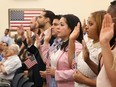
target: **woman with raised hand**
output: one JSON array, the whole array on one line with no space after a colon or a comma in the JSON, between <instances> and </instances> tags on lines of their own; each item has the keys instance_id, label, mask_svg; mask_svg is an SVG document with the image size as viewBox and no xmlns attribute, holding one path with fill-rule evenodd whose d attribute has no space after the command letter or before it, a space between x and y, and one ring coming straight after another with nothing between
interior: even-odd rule
<instances>
[{"instance_id":1,"label":"woman with raised hand","mask_svg":"<svg viewBox=\"0 0 116 87\"><path fill-rule=\"evenodd\" d=\"M104 17L104 21L103 22L101 31L100 36L100 43L102 51L103 65L97 79L97 87L116 87L116 81L115 83L116 79L116 0L114 0L109 7L107 11L110 14L106 14Z\"/></svg>"},{"instance_id":2,"label":"woman with raised hand","mask_svg":"<svg viewBox=\"0 0 116 87\"><path fill-rule=\"evenodd\" d=\"M89 37L90 39L92 39L85 43L83 40L83 50L77 57L76 55L76 60L75 58L77 65L77 71L75 72L73 76L75 81L76 81L75 83L75 87L95 87L96 85L96 78L98 73L97 69L98 61L98 55L101 51L100 45L99 42L99 36L102 24L102 22L103 18L106 13L106 11L100 10L102 11L98 11L91 13L91 14L88 18L87 26L86 26L88 38ZM74 45L75 46L73 42L72 43L72 39L73 39L74 42L74 38L72 38L70 38L69 41L70 45L69 47L70 53L71 53L73 54L69 54L69 59L71 59L71 55L73 55L74 51L75 53L74 49ZM75 32L71 32L73 33L70 35L74 35L74 33L78 34L74 36L77 37L78 35L79 30L77 29L79 28L78 25L75 29ZM92 70L90 69L94 69L94 73Z\"/></svg>"},{"instance_id":3,"label":"woman with raised hand","mask_svg":"<svg viewBox=\"0 0 116 87\"><path fill-rule=\"evenodd\" d=\"M57 37L61 38L62 42L60 43L62 44L57 46L57 50L54 55L50 56L56 60L54 63L55 68L53 67L48 66L46 70L47 74L48 74L55 78L57 86L58 87L74 87L74 83L73 76L74 71L70 66L68 62L68 47L69 37L71 33L74 29L78 22L79 23L80 21L79 18L72 14L66 14L68 15L63 15L60 20L59 25L57 29ZM82 51L82 46L81 44L83 37L82 29L81 24L80 22L80 32L80 33L78 37L77 37L75 42L74 42L76 46L76 49L75 50L77 54L80 53L81 49Z\"/></svg>"},{"instance_id":4,"label":"woman with raised hand","mask_svg":"<svg viewBox=\"0 0 116 87\"><path fill-rule=\"evenodd\" d=\"M74 87L74 83L73 76L74 71L70 66L68 62L68 51L69 53L68 49L69 51L68 46L69 46L68 41L69 43L69 37L71 33L74 29L78 22L79 24L80 22L80 29L79 27L80 31L79 29L80 32L74 43L75 43L75 51L78 55L82 49L82 45L81 44L83 37L82 28L79 18L74 15L70 14L68 14L63 16L62 16L60 20L60 24L58 30L58 34L56 35L62 39L62 43L61 48L60 46L57 52L58 56L57 54L57 59L55 73L54 72L55 76L55 79L57 83L58 87L63 87L67 86Z\"/></svg>"}]
</instances>

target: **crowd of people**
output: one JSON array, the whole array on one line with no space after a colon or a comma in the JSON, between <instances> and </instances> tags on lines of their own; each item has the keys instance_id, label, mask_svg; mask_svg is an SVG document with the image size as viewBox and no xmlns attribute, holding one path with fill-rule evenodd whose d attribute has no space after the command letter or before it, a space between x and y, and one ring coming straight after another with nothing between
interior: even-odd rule
<instances>
[{"instance_id":1,"label":"crowd of people","mask_svg":"<svg viewBox=\"0 0 116 87\"><path fill-rule=\"evenodd\" d=\"M34 86L32 87L116 87L116 82L115 84L116 76L116 0L115 0L111 2L109 7L108 7L107 11L103 10L95 11L91 13L87 20L87 23L81 23L80 18L73 14L56 15L53 11L47 10L42 11L42 13L38 16L32 18L30 22L30 30L24 30L23 25L18 26L17 29L17 34L11 36L10 31L9 29L6 29L2 38L1 36L0 49L0 83L5 82L10 84L14 76L18 73L24 73L24 77L29 77L30 82L34 82ZM37 62L29 68L26 64L25 61L31 57L27 57L29 56L33 56L30 54L33 54L35 59ZM12 41L12 38L14 38L14 41Z\"/></svg>"}]
</instances>

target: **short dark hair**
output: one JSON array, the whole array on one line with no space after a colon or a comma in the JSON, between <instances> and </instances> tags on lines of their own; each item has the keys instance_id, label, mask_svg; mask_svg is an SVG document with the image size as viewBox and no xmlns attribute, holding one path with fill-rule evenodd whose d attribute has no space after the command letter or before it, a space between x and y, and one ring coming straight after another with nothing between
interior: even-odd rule
<instances>
[{"instance_id":1,"label":"short dark hair","mask_svg":"<svg viewBox=\"0 0 116 87\"><path fill-rule=\"evenodd\" d=\"M4 29L7 30L9 32L11 30L7 28L8 29Z\"/></svg>"},{"instance_id":2,"label":"short dark hair","mask_svg":"<svg viewBox=\"0 0 116 87\"><path fill-rule=\"evenodd\" d=\"M54 12L53 12L49 10L44 10L45 14L44 16L50 19L50 24L52 25L53 20L55 16Z\"/></svg>"},{"instance_id":3,"label":"short dark hair","mask_svg":"<svg viewBox=\"0 0 116 87\"><path fill-rule=\"evenodd\" d=\"M108 14L110 9L110 12L116 13L116 0L115 0L111 2L110 1L110 5L108 9Z\"/></svg>"},{"instance_id":4,"label":"short dark hair","mask_svg":"<svg viewBox=\"0 0 116 87\"><path fill-rule=\"evenodd\" d=\"M109 3L112 5L116 5L116 0L113 1Z\"/></svg>"},{"instance_id":5,"label":"short dark hair","mask_svg":"<svg viewBox=\"0 0 116 87\"><path fill-rule=\"evenodd\" d=\"M8 46L10 45L6 42L2 42L6 44L6 46Z\"/></svg>"},{"instance_id":6,"label":"short dark hair","mask_svg":"<svg viewBox=\"0 0 116 87\"><path fill-rule=\"evenodd\" d=\"M56 19L60 20L62 15L55 15L54 19Z\"/></svg>"}]
</instances>

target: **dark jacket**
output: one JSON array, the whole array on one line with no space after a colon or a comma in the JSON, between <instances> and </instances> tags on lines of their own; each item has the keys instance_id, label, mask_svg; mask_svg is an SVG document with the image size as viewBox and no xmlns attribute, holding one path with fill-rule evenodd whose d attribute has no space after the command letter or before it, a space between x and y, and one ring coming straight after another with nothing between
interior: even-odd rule
<instances>
[{"instance_id":1,"label":"dark jacket","mask_svg":"<svg viewBox=\"0 0 116 87\"><path fill-rule=\"evenodd\" d=\"M40 75L39 71L45 71L46 70L46 66L43 61L37 48L33 45L32 46L28 48L28 46L26 42L26 40L24 41L23 42L27 49L27 51L33 54L34 54L35 57L38 63L39 64L34 65L31 69L32 73L32 76L29 78L34 82L35 86L36 87L42 87L43 85L44 80L45 81ZM30 70L29 69L29 71L30 71Z\"/></svg>"}]
</instances>

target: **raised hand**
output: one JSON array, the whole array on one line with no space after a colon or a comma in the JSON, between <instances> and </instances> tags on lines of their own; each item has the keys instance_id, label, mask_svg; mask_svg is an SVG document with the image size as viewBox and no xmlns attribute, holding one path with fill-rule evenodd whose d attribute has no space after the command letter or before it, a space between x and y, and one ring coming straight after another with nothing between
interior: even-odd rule
<instances>
[{"instance_id":1,"label":"raised hand","mask_svg":"<svg viewBox=\"0 0 116 87\"><path fill-rule=\"evenodd\" d=\"M69 48L68 55L68 59L69 67L72 68L72 62L74 61L72 61L74 57L75 53L75 41L79 35L80 31L80 24L79 22L72 32L69 37L69 41L68 50Z\"/></svg>"},{"instance_id":2,"label":"raised hand","mask_svg":"<svg viewBox=\"0 0 116 87\"><path fill-rule=\"evenodd\" d=\"M73 31L70 35L69 39L72 40L76 40L79 35L80 31L80 23L78 23L76 27L75 27Z\"/></svg>"},{"instance_id":3,"label":"raised hand","mask_svg":"<svg viewBox=\"0 0 116 87\"><path fill-rule=\"evenodd\" d=\"M21 37L22 36L24 35L24 30L23 25L20 25L19 28Z\"/></svg>"},{"instance_id":4,"label":"raised hand","mask_svg":"<svg viewBox=\"0 0 116 87\"><path fill-rule=\"evenodd\" d=\"M86 20L84 19L82 27L83 29L83 33L87 32L86 31L86 29L87 23L86 25Z\"/></svg>"},{"instance_id":5,"label":"raised hand","mask_svg":"<svg viewBox=\"0 0 116 87\"><path fill-rule=\"evenodd\" d=\"M31 37L32 36L32 32L29 30L27 30L26 33L27 37L27 41L28 45L32 45L33 43L33 41Z\"/></svg>"},{"instance_id":6,"label":"raised hand","mask_svg":"<svg viewBox=\"0 0 116 87\"><path fill-rule=\"evenodd\" d=\"M85 41L83 39L82 43L83 47L83 56L84 60L86 63L90 61L88 48L87 47Z\"/></svg>"},{"instance_id":7,"label":"raised hand","mask_svg":"<svg viewBox=\"0 0 116 87\"><path fill-rule=\"evenodd\" d=\"M30 30L26 30L26 34L27 38L30 38L32 36L32 32Z\"/></svg>"},{"instance_id":8,"label":"raised hand","mask_svg":"<svg viewBox=\"0 0 116 87\"><path fill-rule=\"evenodd\" d=\"M51 38L52 34L52 29L50 28L51 29L47 29L46 32L44 39L44 44L48 43L46 44L48 44Z\"/></svg>"},{"instance_id":9,"label":"raised hand","mask_svg":"<svg viewBox=\"0 0 116 87\"><path fill-rule=\"evenodd\" d=\"M40 36L37 34L36 35L36 47L39 48L41 44L41 41L44 35L44 33L41 33Z\"/></svg>"},{"instance_id":10,"label":"raised hand","mask_svg":"<svg viewBox=\"0 0 116 87\"><path fill-rule=\"evenodd\" d=\"M109 43L112 38L114 35L114 24L112 20L111 15L107 14L104 16L104 17L102 25L102 28L100 34L100 42L101 44L108 43Z\"/></svg>"}]
</instances>

